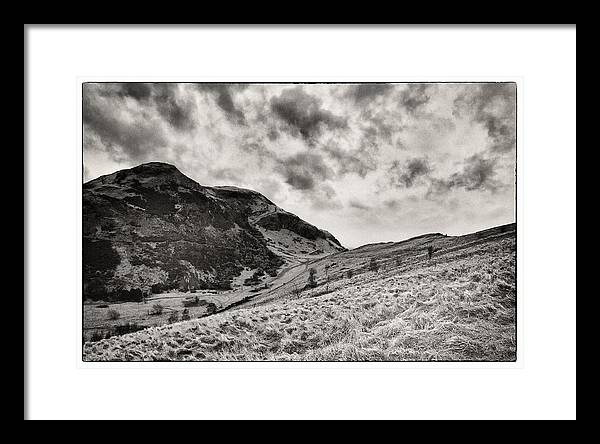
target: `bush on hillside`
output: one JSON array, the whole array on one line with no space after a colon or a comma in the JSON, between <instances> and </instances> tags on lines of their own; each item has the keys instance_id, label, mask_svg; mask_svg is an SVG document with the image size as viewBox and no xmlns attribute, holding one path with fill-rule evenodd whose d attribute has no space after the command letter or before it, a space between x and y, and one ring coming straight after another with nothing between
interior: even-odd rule
<instances>
[{"instance_id":1,"label":"bush on hillside","mask_svg":"<svg viewBox=\"0 0 600 444\"><path fill-rule=\"evenodd\" d=\"M161 304L157 303L153 304L149 313L151 315L159 315L163 313L164 309L164 308Z\"/></svg>"},{"instance_id":2,"label":"bush on hillside","mask_svg":"<svg viewBox=\"0 0 600 444\"><path fill-rule=\"evenodd\" d=\"M109 320L117 320L120 318L120 314L117 310L113 309L109 309L107 313L107 316Z\"/></svg>"},{"instance_id":3,"label":"bush on hillside","mask_svg":"<svg viewBox=\"0 0 600 444\"><path fill-rule=\"evenodd\" d=\"M299 298L302 291L302 289L299 285L295 284L292 287L290 292L292 297L295 298Z\"/></svg>"},{"instance_id":4,"label":"bush on hillside","mask_svg":"<svg viewBox=\"0 0 600 444\"><path fill-rule=\"evenodd\" d=\"M196 296L192 299L186 299L182 301L182 305L185 307L195 307L200 305L200 300L198 296Z\"/></svg>"},{"instance_id":5,"label":"bush on hillside","mask_svg":"<svg viewBox=\"0 0 600 444\"><path fill-rule=\"evenodd\" d=\"M377 272L379 269L379 264L375 258L371 258L369 265L369 270L372 271Z\"/></svg>"},{"instance_id":6,"label":"bush on hillside","mask_svg":"<svg viewBox=\"0 0 600 444\"><path fill-rule=\"evenodd\" d=\"M309 274L307 286L310 288L315 288L318 284L316 275L318 274L314 268L310 268L309 270Z\"/></svg>"},{"instance_id":7,"label":"bush on hillside","mask_svg":"<svg viewBox=\"0 0 600 444\"><path fill-rule=\"evenodd\" d=\"M127 322L129 323L118 325L116 326L114 332L115 335L121 335L135 332L141 330L143 330L145 327L133 322Z\"/></svg>"},{"instance_id":8,"label":"bush on hillside","mask_svg":"<svg viewBox=\"0 0 600 444\"><path fill-rule=\"evenodd\" d=\"M101 340L104 339L104 336L102 332L100 331L94 331L92 334L90 340L89 338L89 342L96 342Z\"/></svg>"},{"instance_id":9,"label":"bush on hillside","mask_svg":"<svg viewBox=\"0 0 600 444\"><path fill-rule=\"evenodd\" d=\"M217 307L215 303L211 302L207 304L206 305L206 315L210 315L214 314L217 310Z\"/></svg>"},{"instance_id":10,"label":"bush on hillside","mask_svg":"<svg viewBox=\"0 0 600 444\"><path fill-rule=\"evenodd\" d=\"M154 294L158 294L163 292L164 290L165 292L165 286L161 283L156 283L151 286L151 292Z\"/></svg>"}]
</instances>

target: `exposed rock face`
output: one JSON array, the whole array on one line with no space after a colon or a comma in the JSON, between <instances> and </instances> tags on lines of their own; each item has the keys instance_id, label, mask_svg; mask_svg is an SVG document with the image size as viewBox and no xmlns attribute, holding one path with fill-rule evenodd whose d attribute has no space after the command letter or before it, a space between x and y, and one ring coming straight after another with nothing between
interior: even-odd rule
<instances>
[{"instance_id":1,"label":"exposed rock face","mask_svg":"<svg viewBox=\"0 0 600 444\"><path fill-rule=\"evenodd\" d=\"M141 297L141 292L177 289L228 289L244 273L251 275L253 270L262 270L273 277L284 264L303 258L329 254L345 250L332 235L309 224L292 214L282 210L258 192L232 187L204 187L184 175L174 166L162 163L149 163L92 180L83 186L83 263L84 297L98 299L110 297L120 299Z\"/></svg>"}]
</instances>

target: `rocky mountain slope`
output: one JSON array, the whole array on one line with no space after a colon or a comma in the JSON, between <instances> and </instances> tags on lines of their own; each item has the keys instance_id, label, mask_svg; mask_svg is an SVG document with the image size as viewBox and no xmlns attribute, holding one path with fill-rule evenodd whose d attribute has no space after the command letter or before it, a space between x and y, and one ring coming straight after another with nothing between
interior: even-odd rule
<instances>
[{"instance_id":1,"label":"rocky mountain slope","mask_svg":"<svg viewBox=\"0 0 600 444\"><path fill-rule=\"evenodd\" d=\"M143 293L172 290L227 289L244 285L259 285L270 276L276 276L279 270L307 259L320 257L345 250L332 235L281 209L258 192L234 187L209 187L198 184L171 165L153 162L97 178L83 185L83 263L84 299L124 300L140 298Z\"/></svg>"}]
</instances>

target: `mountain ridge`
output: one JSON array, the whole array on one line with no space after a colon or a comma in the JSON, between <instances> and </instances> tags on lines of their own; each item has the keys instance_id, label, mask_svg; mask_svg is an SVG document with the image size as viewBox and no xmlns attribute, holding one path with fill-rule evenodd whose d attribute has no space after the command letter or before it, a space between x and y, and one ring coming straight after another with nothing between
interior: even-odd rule
<instances>
[{"instance_id":1,"label":"mountain ridge","mask_svg":"<svg viewBox=\"0 0 600 444\"><path fill-rule=\"evenodd\" d=\"M127 299L135 292L134 298L139 298L140 294L167 290L228 289L245 284L265 284L283 267L310 257L318 257L345 249L334 236L282 209L257 191L231 186L210 187L202 185L185 175L175 166L160 162L150 162L92 179L83 185L84 297L93 299L108 298Z\"/></svg>"}]
</instances>

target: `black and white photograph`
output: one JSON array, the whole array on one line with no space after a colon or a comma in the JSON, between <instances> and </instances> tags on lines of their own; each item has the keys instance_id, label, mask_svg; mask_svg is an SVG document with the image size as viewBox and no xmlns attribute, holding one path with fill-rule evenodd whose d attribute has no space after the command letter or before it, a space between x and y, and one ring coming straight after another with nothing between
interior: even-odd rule
<instances>
[{"instance_id":1,"label":"black and white photograph","mask_svg":"<svg viewBox=\"0 0 600 444\"><path fill-rule=\"evenodd\" d=\"M515 217L517 89L515 82L431 83L132 83L83 83L83 360L90 361L512 361L516 360L516 221Z\"/></svg>"},{"instance_id":2,"label":"black and white photograph","mask_svg":"<svg viewBox=\"0 0 600 444\"><path fill-rule=\"evenodd\" d=\"M24 420L576 420L576 25L142 24L25 24L24 29Z\"/></svg>"}]
</instances>

